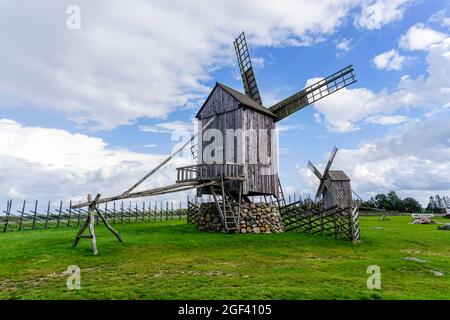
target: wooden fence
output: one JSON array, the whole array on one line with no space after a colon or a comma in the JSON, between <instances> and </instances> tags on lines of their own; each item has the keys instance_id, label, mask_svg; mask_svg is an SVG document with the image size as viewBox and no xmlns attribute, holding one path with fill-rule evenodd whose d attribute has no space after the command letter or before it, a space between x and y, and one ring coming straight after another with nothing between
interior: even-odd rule
<instances>
[{"instance_id":1,"label":"wooden fence","mask_svg":"<svg viewBox=\"0 0 450 320\"><path fill-rule=\"evenodd\" d=\"M38 201L28 201L24 200L18 201L8 200L6 204L2 209L0 206L0 232L43 229L79 226L87 217L87 209L72 209L72 203L63 201L39 203ZM99 205L99 208L111 224L122 223L131 223L155 221L177 220L186 219L188 223L195 223L196 216L188 217L188 207L196 207L198 203L204 201L209 202L213 201L211 196L203 196L203 199L189 196L186 201L179 201L175 203L170 201L151 201L129 202L122 201L110 202ZM377 211L370 212L364 211L360 211L359 216L395 216L412 215L408 213ZM297 203L300 198L295 194L285 195L286 205ZM251 197L253 202L265 202L264 197ZM445 216L437 214L434 216Z\"/></svg>"},{"instance_id":2,"label":"wooden fence","mask_svg":"<svg viewBox=\"0 0 450 320\"><path fill-rule=\"evenodd\" d=\"M30 203L24 200L17 204L13 203L13 200L8 200L6 206L0 213L0 232L32 230L43 229L79 226L87 217L87 209L72 209L72 202L69 203L61 201L57 203L46 202L44 206L37 201ZM99 209L107 220L112 224L121 223L131 223L155 221L162 221L186 219L187 211L187 207L186 203L181 201L177 203L165 201L122 202L110 202L99 205ZM98 224L98 216L96 222Z\"/></svg>"},{"instance_id":3,"label":"wooden fence","mask_svg":"<svg viewBox=\"0 0 450 320\"><path fill-rule=\"evenodd\" d=\"M357 210L352 210L351 208L345 209L335 206L327 209L320 205L315 205L308 209L307 211L302 209L298 204L293 203L281 209L281 215L285 231L301 231L316 234L321 234L354 241L358 241L360 237L359 216Z\"/></svg>"}]
</instances>

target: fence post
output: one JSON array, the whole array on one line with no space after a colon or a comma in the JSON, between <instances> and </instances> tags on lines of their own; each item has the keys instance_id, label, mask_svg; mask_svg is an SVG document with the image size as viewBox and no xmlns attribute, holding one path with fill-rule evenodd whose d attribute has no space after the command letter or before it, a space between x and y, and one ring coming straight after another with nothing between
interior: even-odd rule
<instances>
[{"instance_id":1,"label":"fence post","mask_svg":"<svg viewBox=\"0 0 450 320\"><path fill-rule=\"evenodd\" d=\"M168 219L169 209L168 201L166 201L166 205L165 216L165 221L169 220Z\"/></svg>"},{"instance_id":2,"label":"fence post","mask_svg":"<svg viewBox=\"0 0 450 320\"><path fill-rule=\"evenodd\" d=\"M108 205L107 207L108 202L107 201L104 205L104 211L105 209L104 218L108 221L109 221L108 214Z\"/></svg>"},{"instance_id":3,"label":"fence post","mask_svg":"<svg viewBox=\"0 0 450 320\"><path fill-rule=\"evenodd\" d=\"M70 227L71 218L72 204L72 200L70 200L69 205L69 211L68 211L69 213L67 227Z\"/></svg>"},{"instance_id":4,"label":"fence post","mask_svg":"<svg viewBox=\"0 0 450 320\"><path fill-rule=\"evenodd\" d=\"M77 222L77 226L80 226L81 216L81 208L78 208L78 213Z\"/></svg>"},{"instance_id":5,"label":"fence post","mask_svg":"<svg viewBox=\"0 0 450 320\"><path fill-rule=\"evenodd\" d=\"M164 202L160 201L160 221L164 220L163 219L163 203Z\"/></svg>"},{"instance_id":6,"label":"fence post","mask_svg":"<svg viewBox=\"0 0 450 320\"><path fill-rule=\"evenodd\" d=\"M33 217L32 230L35 230L36 218L37 212L38 200L36 200L35 203L34 211L33 213Z\"/></svg>"},{"instance_id":7,"label":"fence post","mask_svg":"<svg viewBox=\"0 0 450 320\"><path fill-rule=\"evenodd\" d=\"M4 228L4 232L6 232L8 227L9 217L12 204L12 199L11 199L7 201L7 208L5 213L6 215Z\"/></svg>"},{"instance_id":8,"label":"fence post","mask_svg":"<svg viewBox=\"0 0 450 320\"><path fill-rule=\"evenodd\" d=\"M154 220L152 221L156 221L157 219L157 201L155 201L154 210Z\"/></svg>"},{"instance_id":9,"label":"fence post","mask_svg":"<svg viewBox=\"0 0 450 320\"><path fill-rule=\"evenodd\" d=\"M113 204L113 224L117 223L116 222L116 201L114 201Z\"/></svg>"},{"instance_id":10,"label":"fence post","mask_svg":"<svg viewBox=\"0 0 450 320\"><path fill-rule=\"evenodd\" d=\"M95 214L95 219L94 217L95 223L95 225L98 225L99 221L99 217L98 214ZM97 207L100 211L100 207L98 206ZM88 214L89 216L89 213Z\"/></svg>"},{"instance_id":11,"label":"fence post","mask_svg":"<svg viewBox=\"0 0 450 320\"><path fill-rule=\"evenodd\" d=\"M143 200L143 206L142 211L143 209L142 214L142 221L145 221L145 200Z\"/></svg>"},{"instance_id":12,"label":"fence post","mask_svg":"<svg viewBox=\"0 0 450 320\"><path fill-rule=\"evenodd\" d=\"M61 199L60 203L59 212L57 220L57 224L56 227L59 228L60 220L62 210L62 206L63 202Z\"/></svg>"},{"instance_id":13,"label":"fence post","mask_svg":"<svg viewBox=\"0 0 450 320\"><path fill-rule=\"evenodd\" d=\"M179 203L179 207L178 216L179 220L181 220L181 215L182 207L182 203L180 199Z\"/></svg>"},{"instance_id":14,"label":"fence post","mask_svg":"<svg viewBox=\"0 0 450 320\"><path fill-rule=\"evenodd\" d=\"M22 210L20 213L21 213L19 224L19 231L21 231L22 230L23 218L25 208L26 202L26 200L24 200Z\"/></svg>"},{"instance_id":15,"label":"fence post","mask_svg":"<svg viewBox=\"0 0 450 320\"><path fill-rule=\"evenodd\" d=\"M135 205L135 222L138 222L138 212L139 214L138 209L138 204L136 200Z\"/></svg>"},{"instance_id":16,"label":"fence post","mask_svg":"<svg viewBox=\"0 0 450 320\"><path fill-rule=\"evenodd\" d=\"M48 201L47 215L46 218L45 229L48 229L48 225L50 210L50 201Z\"/></svg>"},{"instance_id":17,"label":"fence post","mask_svg":"<svg viewBox=\"0 0 450 320\"><path fill-rule=\"evenodd\" d=\"M132 213L131 209L132 211L131 206L131 202L130 200L129 207L129 208L127 212L128 212L128 222L131 222L131 211Z\"/></svg>"}]
</instances>

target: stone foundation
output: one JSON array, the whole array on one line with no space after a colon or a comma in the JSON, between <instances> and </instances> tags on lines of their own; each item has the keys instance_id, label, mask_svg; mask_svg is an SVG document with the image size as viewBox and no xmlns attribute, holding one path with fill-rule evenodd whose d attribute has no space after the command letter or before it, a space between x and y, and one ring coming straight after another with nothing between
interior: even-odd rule
<instances>
[{"instance_id":1,"label":"stone foundation","mask_svg":"<svg viewBox=\"0 0 450 320\"><path fill-rule=\"evenodd\" d=\"M278 207L277 206L265 203L254 203L248 204L246 203L241 205L240 218L240 227L238 233L279 233L284 231L283 226ZM198 222L198 230L207 231L224 231L216 205L213 203L205 203L201 204ZM233 209L238 213L238 208L237 206Z\"/></svg>"}]
</instances>

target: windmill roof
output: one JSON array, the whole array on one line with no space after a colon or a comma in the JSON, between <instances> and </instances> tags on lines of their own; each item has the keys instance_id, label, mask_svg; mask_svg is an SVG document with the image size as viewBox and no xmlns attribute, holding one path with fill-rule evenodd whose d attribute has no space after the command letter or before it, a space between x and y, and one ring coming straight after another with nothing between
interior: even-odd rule
<instances>
[{"instance_id":1,"label":"windmill roof","mask_svg":"<svg viewBox=\"0 0 450 320\"><path fill-rule=\"evenodd\" d=\"M241 104L254 110L265 114L274 118L278 117L272 112L270 110L259 104L244 94L221 83L217 82L214 88L211 92L212 93L217 88L215 87L219 87L229 94L234 98ZM210 95L205 101L205 102L198 112L196 116L197 117L198 117L203 107L206 103L211 95L210 93Z\"/></svg>"},{"instance_id":2,"label":"windmill roof","mask_svg":"<svg viewBox=\"0 0 450 320\"><path fill-rule=\"evenodd\" d=\"M329 170L328 173L328 175L332 181L350 181L350 178L343 172L345 171L339 170Z\"/></svg>"}]
</instances>

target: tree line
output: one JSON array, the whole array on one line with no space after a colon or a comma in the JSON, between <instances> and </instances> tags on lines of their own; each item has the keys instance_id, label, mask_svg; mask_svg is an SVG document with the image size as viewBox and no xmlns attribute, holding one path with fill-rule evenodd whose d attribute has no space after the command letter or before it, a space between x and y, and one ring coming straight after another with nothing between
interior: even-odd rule
<instances>
[{"instance_id":1,"label":"tree line","mask_svg":"<svg viewBox=\"0 0 450 320\"><path fill-rule=\"evenodd\" d=\"M424 212L429 213L446 213L447 209L445 208L450 208L450 200L448 196L442 196L436 195L435 197L431 196L427 207L423 208L421 204L415 199L411 197L407 197L402 199L393 191L391 191L386 194L379 194L374 197L372 197L367 201L360 201L360 206L363 208L370 208L390 211L394 211L410 213L420 213Z\"/></svg>"}]
</instances>

